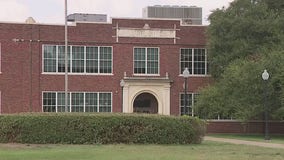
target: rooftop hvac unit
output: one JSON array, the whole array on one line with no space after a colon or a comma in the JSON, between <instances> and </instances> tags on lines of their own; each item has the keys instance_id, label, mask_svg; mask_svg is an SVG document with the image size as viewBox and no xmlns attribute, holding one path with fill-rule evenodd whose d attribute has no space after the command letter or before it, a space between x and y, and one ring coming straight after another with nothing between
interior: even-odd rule
<instances>
[{"instance_id":1,"label":"rooftop hvac unit","mask_svg":"<svg viewBox=\"0 0 284 160\"><path fill-rule=\"evenodd\" d=\"M67 16L67 21L72 22L84 21L91 22L107 22L107 15L105 14L91 14L77 13L73 13L75 14L71 14Z\"/></svg>"}]
</instances>

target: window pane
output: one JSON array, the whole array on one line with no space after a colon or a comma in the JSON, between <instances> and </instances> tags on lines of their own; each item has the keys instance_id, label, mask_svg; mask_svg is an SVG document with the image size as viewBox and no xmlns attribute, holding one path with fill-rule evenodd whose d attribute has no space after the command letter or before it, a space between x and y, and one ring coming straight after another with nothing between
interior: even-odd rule
<instances>
[{"instance_id":1,"label":"window pane","mask_svg":"<svg viewBox=\"0 0 284 160\"><path fill-rule=\"evenodd\" d=\"M188 69L191 75L192 73L192 49L181 49L180 61L181 65L180 63L181 66L180 67L181 69L180 74L182 74L185 68L189 68Z\"/></svg>"},{"instance_id":2,"label":"window pane","mask_svg":"<svg viewBox=\"0 0 284 160\"><path fill-rule=\"evenodd\" d=\"M145 60L146 58L146 49L144 48L134 48L134 60Z\"/></svg>"},{"instance_id":3,"label":"window pane","mask_svg":"<svg viewBox=\"0 0 284 160\"><path fill-rule=\"evenodd\" d=\"M158 74L159 60L158 52L158 48L148 48L147 51L147 74Z\"/></svg>"},{"instance_id":4,"label":"window pane","mask_svg":"<svg viewBox=\"0 0 284 160\"><path fill-rule=\"evenodd\" d=\"M145 61L136 61L134 65L134 73L139 74L145 74L146 72Z\"/></svg>"},{"instance_id":5,"label":"window pane","mask_svg":"<svg viewBox=\"0 0 284 160\"><path fill-rule=\"evenodd\" d=\"M112 103L111 98L111 94L109 93L99 93L99 112L111 112Z\"/></svg>"},{"instance_id":6,"label":"window pane","mask_svg":"<svg viewBox=\"0 0 284 160\"><path fill-rule=\"evenodd\" d=\"M44 72L56 72L56 59L44 59Z\"/></svg>"},{"instance_id":7,"label":"window pane","mask_svg":"<svg viewBox=\"0 0 284 160\"><path fill-rule=\"evenodd\" d=\"M206 61L205 58L206 60L205 53L205 49L194 49L194 74L205 74Z\"/></svg>"},{"instance_id":8,"label":"window pane","mask_svg":"<svg viewBox=\"0 0 284 160\"><path fill-rule=\"evenodd\" d=\"M112 73L112 48L110 47L100 47L99 63L99 67L100 69L99 68L100 73Z\"/></svg>"},{"instance_id":9,"label":"window pane","mask_svg":"<svg viewBox=\"0 0 284 160\"><path fill-rule=\"evenodd\" d=\"M43 64L44 68L44 72L56 72L56 46L46 45L48 46L44 46L44 66Z\"/></svg>"},{"instance_id":10,"label":"window pane","mask_svg":"<svg viewBox=\"0 0 284 160\"><path fill-rule=\"evenodd\" d=\"M150 74L157 74L158 72L158 62L148 62L147 65L147 73Z\"/></svg>"},{"instance_id":11,"label":"window pane","mask_svg":"<svg viewBox=\"0 0 284 160\"><path fill-rule=\"evenodd\" d=\"M100 62L100 73L111 73L111 62L102 60Z\"/></svg>"},{"instance_id":12,"label":"window pane","mask_svg":"<svg viewBox=\"0 0 284 160\"><path fill-rule=\"evenodd\" d=\"M44 94L43 92L43 112L56 112L56 93L49 92L45 92Z\"/></svg>"},{"instance_id":13,"label":"window pane","mask_svg":"<svg viewBox=\"0 0 284 160\"><path fill-rule=\"evenodd\" d=\"M193 99L192 98L192 94L190 93L187 94L186 97L187 98L186 101L187 104L185 108L185 106L184 99L185 101L184 97L185 99L184 93L180 95L180 107L181 115L190 115L191 117L192 113L192 103Z\"/></svg>"},{"instance_id":14,"label":"window pane","mask_svg":"<svg viewBox=\"0 0 284 160\"><path fill-rule=\"evenodd\" d=\"M89 73L98 73L98 47L86 47L86 72Z\"/></svg>"},{"instance_id":15,"label":"window pane","mask_svg":"<svg viewBox=\"0 0 284 160\"><path fill-rule=\"evenodd\" d=\"M97 93L86 93L85 96L85 112L97 112L98 103L97 98L98 100Z\"/></svg>"},{"instance_id":16,"label":"window pane","mask_svg":"<svg viewBox=\"0 0 284 160\"><path fill-rule=\"evenodd\" d=\"M158 59L158 54L159 56L158 52L158 48L147 48L147 60L152 60L157 61Z\"/></svg>"},{"instance_id":17,"label":"window pane","mask_svg":"<svg viewBox=\"0 0 284 160\"><path fill-rule=\"evenodd\" d=\"M205 74L205 63L203 62L194 62L194 74Z\"/></svg>"},{"instance_id":18,"label":"window pane","mask_svg":"<svg viewBox=\"0 0 284 160\"><path fill-rule=\"evenodd\" d=\"M58 93L57 94L57 111L60 112L65 112L65 93L61 92L60 92ZM68 107L67 105L68 109L68 112L70 112L70 95L68 92Z\"/></svg>"},{"instance_id":19,"label":"window pane","mask_svg":"<svg viewBox=\"0 0 284 160\"><path fill-rule=\"evenodd\" d=\"M71 111L74 112L84 112L84 93L72 93L71 96Z\"/></svg>"},{"instance_id":20,"label":"window pane","mask_svg":"<svg viewBox=\"0 0 284 160\"><path fill-rule=\"evenodd\" d=\"M58 46L58 72L65 72L65 46ZM70 46L68 46L68 54L67 52L68 56L68 72L70 72Z\"/></svg>"},{"instance_id":21,"label":"window pane","mask_svg":"<svg viewBox=\"0 0 284 160\"><path fill-rule=\"evenodd\" d=\"M85 57L84 56L84 47L77 46L73 46L72 49L72 72L75 73L84 73L84 65L85 67L84 61Z\"/></svg>"},{"instance_id":22,"label":"window pane","mask_svg":"<svg viewBox=\"0 0 284 160\"><path fill-rule=\"evenodd\" d=\"M134 48L134 73L139 74L145 74L146 72L146 49L144 48Z\"/></svg>"}]
</instances>

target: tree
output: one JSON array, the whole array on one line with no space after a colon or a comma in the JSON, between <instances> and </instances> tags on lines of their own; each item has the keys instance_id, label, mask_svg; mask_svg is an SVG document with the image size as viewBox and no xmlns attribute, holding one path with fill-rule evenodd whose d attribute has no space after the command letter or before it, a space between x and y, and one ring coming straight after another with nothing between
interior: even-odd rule
<instances>
[{"instance_id":1,"label":"tree","mask_svg":"<svg viewBox=\"0 0 284 160\"><path fill-rule=\"evenodd\" d=\"M211 73L214 78L220 78L225 69L230 63L236 59L245 58L249 56L253 56L256 54L264 54L260 51L264 48L271 49L283 43L284 23L283 12L271 10L263 0L236 0L226 9L216 10L209 16L210 24L207 31L209 39L209 56L211 68ZM277 0L269 0L269 2Z\"/></svg>"},{"instance_id":2,"label":"tree","mask_svg":"<svg viewBox=\"0 0 284 160\"><path fill-rule=\"evenodd\" d=\"M284 1L282 0L265 0L265 2L268 6L269 8L273 10L277 10L279 12L283 12L284 10Z\"/></svg>"},{"instance_id":3,"label":"tree","mask_svg":"<svg viewBox=\"0 0 284 160\"><path fill-rule=\"evenodd\" d=\"M261 77L262 73L265 67L270 74L270 76L267 87L269 107L272 118L277 119L284 119L284 105L283 101L284 89L284 52L276 51L257 61L245 60L237 60L230 64L225 70L222 78L212 86L203 89L198 97L196 108L197 113L201 118L214 119L218 117L224 119L230 119L255 120L262 119L264 106L264 94L265 88L264 82Z\"/></svg>"},{"instance_id":4,"label":"tree","mask_svg":"<svg viewBox=\"0 0 284 160\"><path fill-rule=\"evenodd\" d=\"M202 90L197 102L196 108L197 114L202 118L231 118L247 120L263 118L263 103L264 83L261 77L262 70L267 69L271 76L268 82L268 97L269 107L272 118L277 119L284 119L284 33L284 18L283 5L277 6L276 3L279 0L236 0L226 9L216 10L210 15L209 19L211 23L208 28L209 46L209 58L211 65L211 73L215 80L214 84Z\"/></svg>"}]
</instances>

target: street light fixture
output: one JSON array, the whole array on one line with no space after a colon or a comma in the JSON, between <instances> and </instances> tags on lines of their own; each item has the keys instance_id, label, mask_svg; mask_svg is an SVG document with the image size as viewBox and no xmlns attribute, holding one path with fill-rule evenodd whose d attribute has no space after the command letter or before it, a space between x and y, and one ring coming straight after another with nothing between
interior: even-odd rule
<instances>
[{"instance_id":1,"label":"street light fixture","mask_svg":"<svg viewBox=\"0 0 284 160\"><path fill-rule=\"evenodd\" d=\"M122 109L123 111L123 87L125 86L125 82L124 79L122 79L120 80L121 92L121 98L122 96L121 101Z\"/></svg>"},{"instance_id":2,"label":"street light fixture","mask_svg":"<svg viewBox=\"0 0 284 160\"><path fill-rule=\"evenodd\" d=\"M264 100L265 112L265 116L264 114L265 118L265 140L270 140L268 125L268 112L267 97L267 83L269 78L269 74L266 69L265 69L263 73L262 74L262 78L265 82Z\"/></svg>"},{"instance_id":3,"label":"street light fixture","mask_svg":"<svg viewBox=\"0 0 284 160\"><path fill-rule=\"evenodd\" d=\"M184 78L184 114L186 114L187 99L187 80L190 75L190 73L188 69L189 68L185 68L182 75Z\"/></svg>"},{"instance_id":4,"label":"street light fixture","mask_svg":"<svg viewBox=\"0 0 284 160\"><path fill-rule=\"evenodd\" d=\"M262 74L262 79L266 81L267 80L269 79L269 74L266 69L265 69L263 73Z\"/></svg>"}]
</instances>

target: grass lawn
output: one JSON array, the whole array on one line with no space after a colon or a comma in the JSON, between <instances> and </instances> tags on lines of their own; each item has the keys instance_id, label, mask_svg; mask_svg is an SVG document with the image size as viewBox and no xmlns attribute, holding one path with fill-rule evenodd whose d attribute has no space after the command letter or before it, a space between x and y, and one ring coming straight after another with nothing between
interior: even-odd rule
<instances>
[{"instance_id":1,"label":"grass lawn","mask_svg":"<svg viewBox=\"0 0 284 160\"><path fill-rule=\"evenodd\" d=\"M224 143L206 141L199 145L126 145L122 144L114 145L30 145L8 144L0 144L0 159L3 160L192 160L241 160L239 159L248 160L268 160L266 159L284 160L284 149L274 149L251 146L240 145L236 145Z\"/></svg>"},{"instance_id":2,"label":"grass lawn","mask_svg":"<svg viewBox=\"0 0 284 160\"><path fill-rule=\"evenodd\" d=\"M220 138L227 138L234 139L245 140L252 141L265 142L264 137L264 135L259 135L261 134L255 135L238 134L209 134L208 136ZM271 139L270 141L271 143L275 143L284 144L284 135L271 135Z\"/></svg>"}]
</instances>

